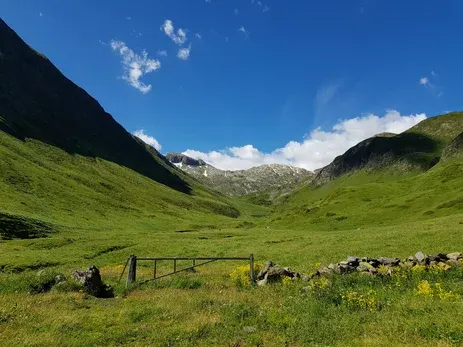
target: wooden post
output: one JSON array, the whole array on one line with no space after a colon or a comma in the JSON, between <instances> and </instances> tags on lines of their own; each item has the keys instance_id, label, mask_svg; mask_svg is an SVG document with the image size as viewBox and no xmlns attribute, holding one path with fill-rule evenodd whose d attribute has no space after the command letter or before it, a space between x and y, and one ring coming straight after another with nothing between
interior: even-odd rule
<instances>
[{"instance_id":1,"label":"wooden post","mask_svg":"<svg viewBox=\"0 0 463 347\"><path fill-rule=\"evenodd\" d=\"M154 279L156 279L157 267L157 260L154 260Z\"/></svg>"},{"instance_id":2,"label":"wooden post","mask_svg":"<svg viewBox=\"0 0 463 347\"><path fill-rule=\"evenodd\" d=\"M129 267L126 285L126 288L131 284L135 282L136 280L136 274L137 258L135 255L131 255L130 258L129 263Z\"/></svg>"},{"instance_id":3,"label":"wooden post","mask_svg":"<svg viewBox=\"0 0 463 347\"><path fill-rule=\"evenodd\" d=\"M173 260L174 264L174 274L176 271L176 266L177 268L176 264L177 265L176 259Z\"/></svg>"},{"instance_id":4,"label":"wooden post","mask_svg":"<svg viewBox=\"0 0 463 347\"><path fill-rule=\"evenodd\" d=\"M250 254L249 260L250 264L250 279L251 285L254 285L255 283L254 264L254 258L253 254Z\"/></svg>"}]
</instances>

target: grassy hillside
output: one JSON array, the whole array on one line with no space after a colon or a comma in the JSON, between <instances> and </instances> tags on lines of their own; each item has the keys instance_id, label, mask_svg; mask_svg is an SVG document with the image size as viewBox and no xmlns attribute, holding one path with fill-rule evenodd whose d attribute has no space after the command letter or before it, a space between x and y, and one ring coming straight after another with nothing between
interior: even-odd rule
<instances>
[{"instance_id":1,"label":"grassy hillside","mask_svg":"<svg viewBox=\"0 0 463 347\"><path fill-rule=\"evenodd\" d=\"M338 179L318 188L304 187L286 198L284 202L277 207L277 211L272 217L272 223L276 225L283 225L295 228L314 228L326 230L338 230L350 228L361 229L366 227L397 224L409 221L426 220L437 217L450 215L463 212L463 162L459 160L452 160L444 163L440 163L428 171L418 175L411 173L404 175L400 179L386 172L373 173L364 171Z\"/></svg>"},{"instance_id":2,"label":"grassy hillside","mask_svg":"<svg viewBox=\"0 0 463 347\"><path fill-rule=\"evenodd\" d=\"M445 147L463 130L463 112L458 112L451 113L426 119L410 129L400 134L393 136L389 134L375 136L365 140L354 146L343 154L335 158L332 163L320 170L311 183L314 186L320 185L345 175L353 174L359 170L371 172L389 171L389 173L398 176L405 174L423 172L434 166L441 158Z\"/></svg>"},{"instance_id":3,"label":"grassy hillside","mask_svg":"<svg viewBox=\"0 0 463 347\"><path fill-rule=\"evenodd\" d=\"M148 150L143 143L136 139L114 120L112 116L104 111L100 104L84 90L65 77L48 59L27 45L5 22L0 20L0 130L22 140L29 138L60 148L71 154L77 154L91 158L101 158L124 166L167 186L186 193L190 192L191 188L183 175L160 156L154 149Z\"/></svg>"}]
</instances>

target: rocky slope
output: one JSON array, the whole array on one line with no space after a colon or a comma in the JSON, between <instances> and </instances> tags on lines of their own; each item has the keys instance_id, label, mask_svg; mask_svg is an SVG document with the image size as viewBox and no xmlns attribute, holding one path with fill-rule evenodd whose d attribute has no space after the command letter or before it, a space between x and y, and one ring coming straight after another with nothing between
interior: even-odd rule
<instances>
[{"instance_id":1,"label":"rocky slope","mask_svg":"<svg viewBox=\"0 0 463 347\"><path fill-rule=\"evenodd\" d=\"M311 183L314 186L322 185L343 175L352 173L358 170L375 171L386 169L397 172L416 171L425 171L439 162L445 148L463 129L463 113L459 112L452 113L427 119L403 133L395 135L390 133L377 135L363 141L351 148L343 154L335 158L332 163L318 171Z\"/></svg>"},{"instance_id":2,"label":"rocky slope","mask_svg":"<svg viewBox=\"0 0 463 347\"><path fill-rule=\"evenodd\" d=\"M35 139L62 149L71 154L78 154L88 157L99 157L129 168L160 183L180 191L188 193L190 188L180 172L171 167L157 151L146 147L143 142L135 138L119 124L84 90L65 77L48 59L27 45L4 21L0 19L0 130L22 140L29 138Z\"/></svg>"},{"instance_id":3,"label":"rocky slope","mask_svg":"<svg viewBox=\"0 0 463 347\"><path fill-rule=\"evenodd\" d=\"M208 186L228 195L238 196L261 192L276 192L281 193L289 191L297 185L313 176L313 173L304 169L283 165L274 164L255 167L246 170L228 171L218 169L206 163L202 160L197 160L179 153L170 153L165 156L170 162Z\"/></svg>"},{"instance_id":4,"label":"rocky slope","mask_svg":"<svg viewBox=\"0 0 463 347\"><path fill-rule=\"evenodd\" d=\"M463 156L463 132L462 132L449 143L444 150L442 155L442 159L444 160L449 159L454 157Z\"/></svg>"}]
</instances>

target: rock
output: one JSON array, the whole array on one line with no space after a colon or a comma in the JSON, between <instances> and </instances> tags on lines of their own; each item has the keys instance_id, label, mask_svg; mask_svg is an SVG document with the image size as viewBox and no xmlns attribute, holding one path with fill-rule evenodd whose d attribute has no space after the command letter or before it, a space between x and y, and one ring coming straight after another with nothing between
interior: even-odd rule
<instances>
[{"instance_id":1,"label":"rock","mask_svg":"<svg viewBox=\"0 0 463 347\"><path fill-rule=\"evenodd\" d=\"M268 281L267 282L267 277L266 274L262 280L259 280L256 282L257 286L264 286L266 285Z\"/></svg>"},{"instance_id":2,"label":"rock","mask_svg":"<svg viewBox=\"0 0 463 347\"><path fill-rule=\"evenodd\" d=\"M321 267L317 272L318 275L321 276L325 276L333 274L333 270L328 268L329 267Z\"/></svg>"},{"instance_id":3,"label":"rock","mask_svg":"<svg viewBox=\"0 0 463 347\"><path fill-rule=\"evenodd\" d=\"M359 261L358 262L359 258L358 257L350 256L347 259L347 263L354 266L358 265Z\"/></svg>"},{"instance_id":4,"label":"rock","mask_svg":"<svg viewBox=\"0 0 463 347\"><path fill-rule=\"evenodd\" d=\"M361 262L356 269L359 272L370 272L375 273L377 272L376 268L375 268L370 264L366 262Z\"/></svg>"},{"instance_id":5,"label":"rock","mask_svg":"<svg viewBox=\"0 0 463 347\"><path fill-rule=\"evenodd\" d=\"M449 261L450 260L458 260L462 258L462 254L458 252L453 252L455 253L450 253L446 255Z\"/></svg>"},{"instance_id":6,"label":"rock","mask_svg":"<svg viewBox=\"0 0 463 347\"><path fill-rule=\"evenodd\" d=\"M443 253L439 253L438 256L439 257L441 261L445 261L449 259L447 255Z\"/></svg>"},{"instance_id":7,"label":"rock","mask_svg":"<svg viewBox=\"0 0 463 347\"><path fill-rule=\"evenodd\" d=\"M400 259L398 258L394 258L380 257L379 259L378 257L378 261L381 265L388 266L398 266L399 262L400 264Z\"/></svg>"},{"instance_id":8,"label":"rock","mask_svg":"<svg viewBox=\"0 0 463 347\"><path fill-rule=\"evenodd\" d=\"M306 282L310 281L313 276L314 275L310 276L312 275L303 274L302 276L301 274L301 280Z\"/></svg>"},{"instance_id":9,"label":"rock","mask_svg":"<svg viewBox=\"0 0 463 347\"><path fill-rule=\"evenodd\" d=\"M378 268L381 264L378 259L373 258L372 257L368 263L374 267L374 268Z\"/></svg>"},{"instance_id":10,"label":"rock","mask_svg":"<svg viewBox=\"0 0 463 347\"><path fill-rule=\"evenodd\" d=\"M264 265L264 266L257 276L257 279L261 280L261 279L265 278L264 277L267 273L270 268L274 266L274 263L271 261L267 261Z\"/></svg>"},{"instance_id":11,"label":"rock","mask_svg":"<svg viewBox=\"0 0 463 347\"><path fill-rule=\"evenodd\" d=\"M74 270L72 273L73 278L80 282L88 293L96 297L103 298L114 297L113 291L111 287L104 284L101 278L99 270L94 266L90 266L86 271Z\"/></svg>"},{"instance_id":12,"label":"rock","mask_svg":"<svg viewBox=\"0 0 463 347\"><path fill-rule=\"evenodd\" d=\"M420 263L424 263L425 262L429 259L423 252L420 251L415 254L415 256L416 260Z\"/></svg>"},{"instance_id":13,"label":"rock","mask_svg":"<svg viewBox=\"0 0 463 347\"><path fill-rule=\"evenodd\" d=\"M344 265L344 264L339 266L341 274L345 274L349 273L354 272L356 271L356 267L348 265Z\"/></svg>"},{"instance_id":14,"label":"rock","mask_svg":"<svg viewBox=\"0 0 463 347\"><path fill-rule=\"evenodd\" d=\"M337 264L329 264L328 267L328 269L332 270L334 274L335 273L340 274L341 272L340 266Z\"/></svg>"}]
</instances>

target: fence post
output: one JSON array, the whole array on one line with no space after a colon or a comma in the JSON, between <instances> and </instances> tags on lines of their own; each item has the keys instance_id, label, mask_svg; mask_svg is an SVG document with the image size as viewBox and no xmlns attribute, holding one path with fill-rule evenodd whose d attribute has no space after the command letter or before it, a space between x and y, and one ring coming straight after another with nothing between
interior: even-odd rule
<instances>
[{"instance_id":1,"label":"fence post","mask_svg":"<svg viewBox=\"0 0 463 347\"><path fill-rule=\"evenodd\" d=\"M249 260L250 264L250 279L251 285L254 285L255 283L254 264L254 258L253 254L250 254Z\"/></svg>"},{"instance_id":2,"label":"fence post","mask_svg":"<svg viewBox=\"0 0 463 347\"><path fill-rule=\"evenodd\" d=\"M136 274L137 258L135 255L131 255L129 259L129 266L127 278L126 287L127 288L128 286L136 281Z\"/></svg>"}]
</instances>

